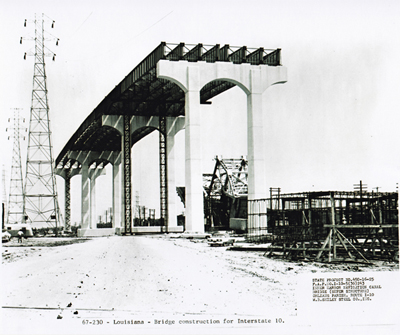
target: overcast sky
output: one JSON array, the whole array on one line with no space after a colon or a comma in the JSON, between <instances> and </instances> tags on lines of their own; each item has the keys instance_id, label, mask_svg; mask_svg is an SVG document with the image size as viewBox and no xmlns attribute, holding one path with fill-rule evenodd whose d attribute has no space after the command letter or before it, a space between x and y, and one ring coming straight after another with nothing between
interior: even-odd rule
<instances>
[{"instance_id":1,"label":"overcast sky","mask_svg":"<svg viewBox=\"0 0 400 335\"><path fill-rule=\"evenodd\" d=\"M46 59L54 159L81 123L110 91L148 54L162 41L173 43L229 44L235 46L282 48L282 64L288 68L288 83L268 88L265 97L265 145L268 187L281 187L282 192L299 192L313 190L337 190L350 191L361 180L371 188L379 187L383 191L395 191L400 171L399 143L400 31L400 2L395 0L327 0L235 1L131 0L9 1L1 0L0 25L1 59L0 93L2 162L9 171L11 161L12 141L7 141L7 119L12 116L12 108L23 108L25 118L29 119L34 57L23 60L24 53L34 49L33 40L19 44L20 37L34 37L33 23L34 15L43 13L56 22L54 30L47 24L47 31L60 39L59 47L49 40L46 46L57 54L56 61ZM202 106L203 142L203 172L212 172L214 155L235 159L247 154L246 119L246 96L239 88L235 88L214 99L212 105ZM134 169L134 192L139 191L142 205L158 209L158 158L158 135L155 133L133 149ZM79 219L79 182L74 181L73 221ZM108 176L100 178L99 195L111 184ZM63 208L63 180L57 177L61 208ZM177 148L183 152L183 131L178 136ZM99 215L112 203L99 203ZM183 158L178 162L177 171L183 171ZM177 182L183 184L182 172ZM25 166L26 155L25 150L22 159ZM22 25L28 19L27 29ZM20 145L26 149L26 140Z\"/></svg>"}]
</instances>

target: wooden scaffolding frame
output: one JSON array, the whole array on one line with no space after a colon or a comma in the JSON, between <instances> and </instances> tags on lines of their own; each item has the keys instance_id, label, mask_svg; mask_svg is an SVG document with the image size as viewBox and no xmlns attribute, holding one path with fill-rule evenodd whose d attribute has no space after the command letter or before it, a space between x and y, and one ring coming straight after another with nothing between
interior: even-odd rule
<instances>
[{"instance_id":1,"label":"wooden scaffolding frame","mask_svg":"<svg viewBox=\"0 0 400 335\"><path fill-rule=\"evenodd\" d=\"M302 259L325 262L356 262L369 263L373 260L398 260L399 241L398 222L398 193L367 192L363 191L347 192L327 191L329 192L310 192L290 194L278 194L273 197L263 200L265 209L259 213L248 213L252 215L266 215L268 224L267 233L254 234L258 227L248 227L252 232L252 242L271 243L265 255L272 257L277 256L295 260ZM259 208L260 200L256 200ZM257 242L253 237L257 235ZM253 206L249 205L249 209Z\"/></svg>"}]
</instances>

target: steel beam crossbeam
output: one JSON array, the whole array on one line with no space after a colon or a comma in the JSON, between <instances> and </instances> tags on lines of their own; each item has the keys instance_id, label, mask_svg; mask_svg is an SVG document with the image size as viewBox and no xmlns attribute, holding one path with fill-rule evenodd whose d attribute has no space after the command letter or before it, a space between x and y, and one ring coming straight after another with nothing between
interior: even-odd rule
<instances>
[{"instance_id":1,"label":"steel beam crossbeam","mask_svg":"<svg viewBox=\"0 0 400 335\"><path fill-rule=\"evenodd\" d=\"M201 44L197 44L194 48L190 49L183 57L184 60L188 60L190 62L196 62L202 59L202 49L203 45Z\"/></svg>"},{"instance_id":2,"label":"steel beam crossbeam","mask_svg":"<svg viewBox=\"0 0 400 335\"><path fill-rule=\"evenodd\" d=\"M229 55L229 60L233 62L235 64L241 64L246 62L246 56L247 48L245 45Z\"/></svg>"},{"instance_id":3,"label":"steel beam crossbeam","mask_svg":"<svg viewBox=\"0 0 400 335\"><path fill-rule=\"evenodd\" d=\"M251 64L254 65L258 65L263 63L263 60L264 48L260 48L246 56L246 62Z\"/></svg>"},{"instance_id":4,"label":"steel beam crossbeam","mask_svg":"<svg viewBox=\"0 0 400 335\"><path fill-rule=\"evenodd\" d=\"M124 214L125 234L132 234L132 221L131 198L132 189L131 186L131 136L130 115L124 115L123 118L124 125L123 142L123 167L124 189Z\"/></svg>"},{"instance_id":5,"label":"steel beam crossbeam","mask_svg":"<svg viewBox=\"0 0 400 335\"><path fill-rule=\"evenodd\" d=\"M172 50L169 53L166 57L166 59L170 60L175 61L181 60L183 56L183 51L184 43L180 43Z\"/></svg>"},{"instance_id":6,"label":"steel beam crossbeam","mask_svg":"<svg viewBox=\"0 0 400 335\"><path fill-rule=\"evenodd\" d=\"M265 64L273 66L281 65L281 49L277 48L279 49L277 49L270 53L265 56L264 55L264 59L263 64Z\"/></svg>"},{"instance_id":7,"label":"steel beam crossbeam","mask_svg":"<svg viewBox=\"0 0 400 335\"><path fill-rule=\"evenodd\" d=\"M220 52L220 46L221 45L217 44L215 46L205 52L201 55L202 60L204 60L208 62L212 62L213 63L219 60Z\"/></svg>"}]
</instances>

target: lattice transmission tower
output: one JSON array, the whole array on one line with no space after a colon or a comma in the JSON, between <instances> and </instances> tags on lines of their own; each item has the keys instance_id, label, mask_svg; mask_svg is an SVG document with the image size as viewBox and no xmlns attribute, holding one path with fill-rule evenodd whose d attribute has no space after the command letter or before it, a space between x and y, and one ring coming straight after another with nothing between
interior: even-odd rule
<instances>
[{"instance_id":1,"label":"lattice transmission tower","mask_svg":"<svg viewBox=\"0 0 400 335\"><path fill-rule=\"evenodd\" d=\"M21 151L20 145L21 135L21 130L27 129L21 125L20 108L14 108L13 126L6 129L7 133L9 130L13 131L13 135L8 137L8 139L13 138L13 149L10 178L10 188L6 222L10 224L21 223L23 222L24 209L23 208L23 179L22 174ZM24 123L26 119L22 119L22 123ZM11 118L7 121L11 122ZM21 139L25 139L24 135Z\"/></svg>"},{"instance_id":2,"label":"lattice transmission tower","mask_svg":"<svg viewBox=\"0 0 400 335\"><path fill-rule=\"evenodd\" d=\"M2 181L3 187L2 185L3 190L2 199L2 229L4 229L7 221L8 211L8 206L6 188L6 176L5 167L3 163L2 174Z\"/></svg>"},{"instance_id":3,"label":"lattice transmission tower","mask_svg":"<svg viewBox=\"0 0 400 335\"><path fill-rule=\"evenodd\" d=\"M43 13L40 19L35 15L34 25L35 27L35 48L33 53L25 53L24 60L28 54L34 56L35 61L34 66L32 98L31 103L26 168L26 173L24 193L24 210L26 222L30 222L33 227L60 227L60 220L54 164L52 153L51 135L45 66L45 57L50 56L55 60L55 54L45 46L45 40L56 40L57 46L59 39L48 33L44 29L45 23L51 21L51 27L54 28L54 20L47 19ZM24 26L27 26L28 20L25 20ZM21 37L20 43L25 39Z\"/></svg>"}]
</instances>

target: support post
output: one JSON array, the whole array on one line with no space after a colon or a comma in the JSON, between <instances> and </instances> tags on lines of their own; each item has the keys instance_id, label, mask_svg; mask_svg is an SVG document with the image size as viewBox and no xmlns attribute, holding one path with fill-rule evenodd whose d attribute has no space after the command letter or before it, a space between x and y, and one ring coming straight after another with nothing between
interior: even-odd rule
<instances>
[{"instance_id":1,"label":"support post","mask_svg":"<svg viewBox=\"0 0 400 335\"><path fill-rule=\"evenodd\" d=\"M264 154L263 125L263 116L262 93L250 93L247 97L247 118L248 164L248 200L267 198L267 187L265 177ZM249 72L254 76L254 71Z\"/></svg>"},{"instance_id":2,"label":"support post","mask_svg":"<svg viewBox=\"0 0 400 335\"><path fill-rule=\"evenodd\" d=\"M306 257L305 241L306 235L306 226L305 209L305 202L304 198L301 202L302 208L302 237L303 241L302 242L303 253L303 257Z\"/></svg>"},{"instance_id":3,"label":"support post","mask_svg":"<svg viewBox=\"0 0 400 335\"><path fill-rule=\"evenodd\" d=\"M335 225L336 217L335 201L333 192L332 191L330 195L331 209L332 222L333 238L332 244L333 250L333 258L336 259L337 257L336 242L336 238L337 234Z\"/></svg>"},{"instance_id":4,"label":"support post","mask_svg":"<svg viewBox=\"0 0 400 335\"><path fill-rule=\"evenodd\" d=\"M81 168L81 176L82 180L81 193L81 229L88 229L89 227L89 219L90 215L89 210L89 185L88 170L88 166L86 163L82 163Z\"/></svg>"},{"instance_id":5,"label":"support post","mask_svg":"<svg viewBox=\"0 0 400 335\"><path fill-rule=\"evenodd\" d=\"M93 170L91 174L89 180L90 178L90 229L95 229L97 228L96 221L96 175Z\"/></svg>"},{"instance_id":6,"label":"support post","mask_svg":"<svg viewBox=\"0 0 400 335\"><path fill-rule=\"evenodd\" d=\"M70 197L70 193L71 175L71 171L72 170L68 169L65 174L65 230L68 231L71 229L71 216Z\"/></svg>"},{"instance_id":7,"label":"support post","mask_svg":"<svg viewBox=\"0 0 400 335\"><path fill-rule=\"evenodd\" d=\"M120 190L120 162L114 162L113 167L113 179L112 183L113 188L112 193L112 227L118 229L119 232L121 228L120 205L120 196L119 198Z\"/></svg>"},{"instance_id":8,"label":"support post","mask_svg":"<svg viewBox=\"0 0 400 335\"><path fill-rule=\"evenodd\" d=\"M132 234L132 219L131 196L132 191L131 184L131 135L130 116L124 114L123 118L123 122L124 126L122 140L123 164L123 199L123 210L124 222L125 234Z\"/></svg>"},{"instance_id":9,"label":"support post","mask_svg":"<svg viewBox=\"0 0 400 335\"><path fill-rule=\"evenodd\" d=\"M188 90L185 94L185 182L186 226L186 230L191 231L204 232L203 194L202 177L201 152L201 127L200 104L200 91L198 86L199 68L188 66L188 79L190 77Z\"/></svg>"},{"instance_id":10,"label":"support post","mask_svg":"<svg viewBox=\"0 0 400 335\"><path fill-rule=\"evenodd\" d=\"M160 112L159 119L159 146L160 182L160 217L163 221L163 224L165 228L165 232L168 232L168 182L167 177L168 173L167 156L167 138L166 134L167 130L166 125L166 116Z\"/></svg>"},{"instance_id":11,"label":"support post","mask_svg":"<svg viewBox=\"0 0 400 335\"><path fill-rule=\"evenodd\" d=\"M166 144L167 152L167 181L168 185L167 189L168 207L168 227L177 227L176 203L176 199L177 195L176 192L175 169L175 151L174 147L175 141L175 135L177 131L176 127L180 126L176 124L178 119L174 118L172 129L170 129L172 125L168 125L169 130L167 134L167 140Z\"/></svg>"}]
</instances>

